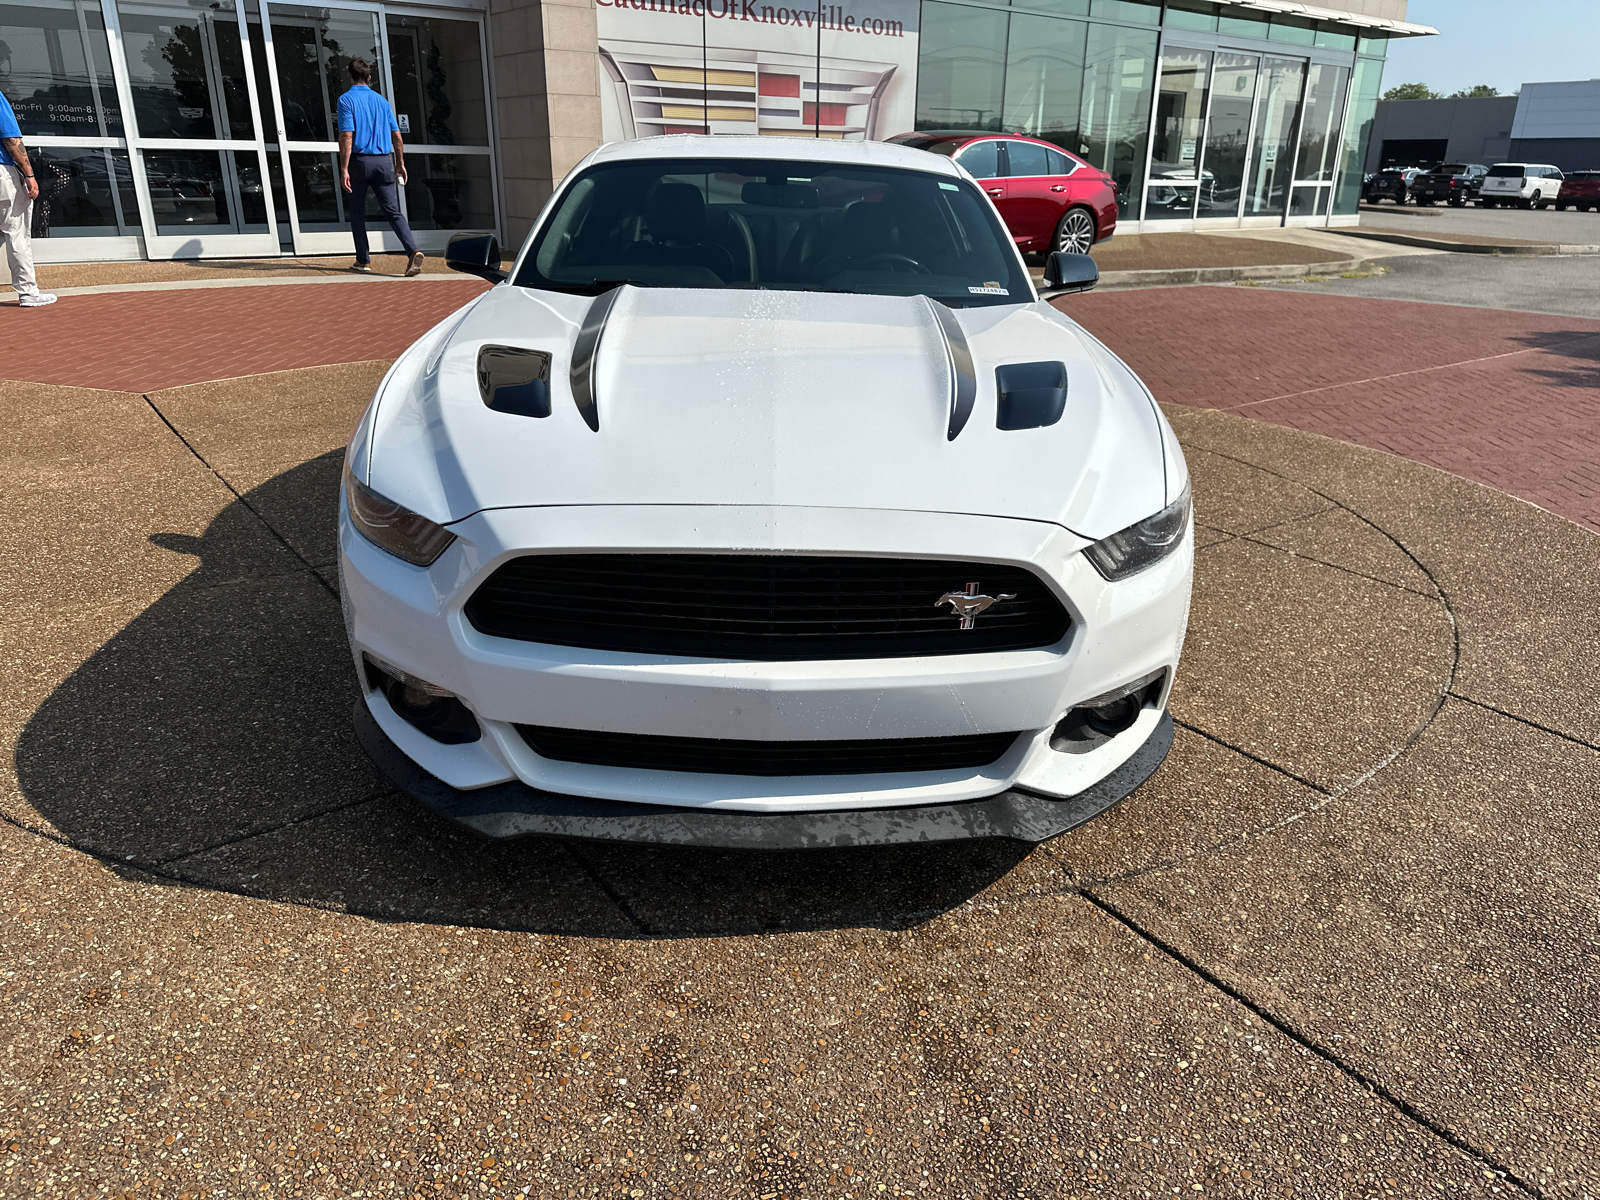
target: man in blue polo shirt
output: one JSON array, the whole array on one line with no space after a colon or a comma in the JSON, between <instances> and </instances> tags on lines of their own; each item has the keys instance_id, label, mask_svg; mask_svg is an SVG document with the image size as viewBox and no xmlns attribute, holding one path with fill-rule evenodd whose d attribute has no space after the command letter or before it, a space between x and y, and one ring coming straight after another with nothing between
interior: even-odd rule
<instances>
[{"instance_id":1,"label":"man in blue polo shirt","mask_svg":"<svg viewBox=\"0 0 1600 1200\"><path fill-rule=\"evenodd\" d=\"M371 273L369 245L366 228L366 195L369 187L375 192L385 218L404 246L408 259L405 275L414 276L421 273L424 256L418 249L408 223L399 206L397 184L404 185L408 178L403 158L404 148L397 121L388 102L370 87L371 69L364 59L353 58L347 68L353 86L339 98L337 108L340 163L343 190L349 194L348 207L355 247L355 261L350 270Z\"/></svg>"},{"instance_id":2,"label":"man in blue polo shirt","mask_svg":"<svg viewBox=\"0 0 1600 1200\"><path fill-rule=\"evenodd\" d=\"M12 286L18 294L20 307L37 307L55 303L57 296L40 291L36 285L31 252L32 203L40 193L32 166L21 140L21 130L8 99L0 92L0 238L3 242L11 273Z\"/></svg>"}]
</instances>

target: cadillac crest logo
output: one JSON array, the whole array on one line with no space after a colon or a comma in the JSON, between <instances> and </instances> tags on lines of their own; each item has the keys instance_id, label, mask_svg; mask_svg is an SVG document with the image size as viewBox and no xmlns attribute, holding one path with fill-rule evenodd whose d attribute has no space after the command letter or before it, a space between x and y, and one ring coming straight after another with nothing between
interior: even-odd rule
<instances>
[{"instance_id":1,"label":"cadillac crest logo","mask_svg":"<svg viewBox=\"0 0 1600 1200\"><path fill-rule=\"evenodd\" d=\"M974 629L976 617L997 603L1018 598L1015 594L1002 594L995 596L981 594L979 582L969 582L963 592L948 592L935 602L935 607L949 603L953 614L960 617L960 630Z\"/></svg>"}]
</instances>

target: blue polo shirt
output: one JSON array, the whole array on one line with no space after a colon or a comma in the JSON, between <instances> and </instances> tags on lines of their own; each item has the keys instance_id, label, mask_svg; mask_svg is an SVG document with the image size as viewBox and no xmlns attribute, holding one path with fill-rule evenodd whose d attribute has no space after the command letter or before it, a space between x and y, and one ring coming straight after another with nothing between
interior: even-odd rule
<instances>
[{"instance_id":1,"label":"blue polo shirt","mask_svg":"<svg viewBox=\"0 0 1600 1200\"><path fill-rule=\"evenodd\" d=\"M354 133L352 151L356 154L390 154L393 149L390 133L399 131L398 123L388 102L366 84L357 84L339 98L337 108L339 133Z\"/></svg>"},{"instance_id":2,"label":"blue polo shirt","mask_svg":"<svg viewBox=\"0 0 1600 1200\"><path fill-rule=\"evenodd\" d=\"M22 135L12 107L4 95L0 92L0 138L20 138ZM11 157L4 147L0 145L0 164L13 165Z\"/></svg>"}]
</instances>

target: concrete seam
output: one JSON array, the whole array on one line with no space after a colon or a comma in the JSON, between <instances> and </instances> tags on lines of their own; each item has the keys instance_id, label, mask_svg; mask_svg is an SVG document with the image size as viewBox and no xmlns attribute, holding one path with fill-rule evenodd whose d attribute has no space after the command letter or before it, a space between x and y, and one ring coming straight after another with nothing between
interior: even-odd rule
<instances>
[{"instance_id":1,"label":"concrete seam","mask_svg":"<svg viewBox=\"0 0 1600 1200\"><path fill-rule=\"evenodd\" d=\"M1184 729L1286 777L1299 784L1331 799L1335 794L1334 790L1314 782L1284 767L1230 742L1215 734L1182 720L1175 719L1175 724ZM1128 877L1119 877L1115 880L1094 882L1116 882ZM1213 849L1219 848L1228 843L1218 843ZM1179 859L1163 865L1174 865Z\"/></svg>"},{"instance_id":2,"label":"concrete seam","mask_svg":"<svg viewBox=\"0 0 1600 1200\"><path fill-rule=\"evenodd\" d=\"M1119 875L1092 881L1094 886L1120 883L1198 859L1280 830L1351 794L1393 763L1417 743L1436 719L1453 691L1461 656L1460 630L1448 595L1431 571L1401 542L1365 516L1328 495L1258 464L1213 450L1208 452L1301 486L1347 512L1386 538L1411 560L1437 590L1437 599L1448 622L1451 638L1451 659L1444 683L1430 709L1406 738L1387 755L1354 780L1335 789L1322 788L1277 765L1260 758L1206 731L1183 722L1174 722L1194 733L1297 781L1321 794L1320 801L1259 828L1248 830L1181 856L1157 862Z\"/></svg>"},{"instance_id":3,"label":"concrete seam","mask_svg":"<svg viewBox=\"0 0 1600 1200\"><path fill-rule=\"evenodd\" d=\"M1183 951L1142 926L1111 903L1087 889L1078 894L1113 920L1212 987L1224 993L1299 1046L1326 1062L1372 1095L1506 1182L1538 1200L1545 1200L1545 1193L1460 1135L1438 1122L1381 1083L1298 1029L1293 1025L1218 976Z\"/></svg>"},{"instance_id":4,"label":"concrete seam","mask_svg":"<svg viewBox=\"0 0 1600 1200\"><path fill-rule=\"evenodd\" d=\"M603 893L607 896L626 919L632 923L640 934L648 936L651 932L650 925L636 914L626 900L610 883L574 846L570 838L559 839L563 848L579 867Z\"/></svg>"},{"instance_id":5,"label":"concrete seam","mask_svg":"<svg viewBox=\"0 0 1600 1200\"><path fill-rule=\"evenodd\" d=\"M346 810L355 808L389 796L399 796L394 788L381 788L376 792L363 797L343 802L318 811L311 812L279 824L249 831L234 837L178 855L152 860L155 865L168 866L198 856L287 829Z\"/></svg>"},{"instance_id":6,"label":"concrete seam","mask_svg":"<svg viewBox=\"0 0 1600 1200\"><path fill-rule=\"evenodd\" d=\"M337 601L339 597L337 592L312 565L225 477L210 464L198 450L161 411L148 393L143 393L142 398L158 418L189 451L201 465L217 479L310 574L323 589Z\"/></svg>"},{"instance_id":7,"label":"concrete seam","mask_svg":"<svg viewBox=\"0 0 1600 1200\"><path fill-rule=\"evenodd\" d=\"M1240 535L1235 540L1243 540L1279 552L1300 560L1319 564L1353 576L1430 599L1436 599L1436 595L1387 580L1334 563L1266 542L1250 535Z\"/></svg>"},{"instance_id":8,"label":"concrete seam","mask_svg":"<svg viewBox=\"0 0 1600 1200\"><path fill-rule=\"evenodd\" d=\"M1600 332L1584 334L1545 346L1527 347L1514 351L1472 359L1436 365L1359 380L1351 380L1220 408L1212 408L1208 411L1234 412L1239 410L1339 389L1398 379L1420 374L1453 369L1529 354L1549 351L1599 337Z\"/></svg>"},{"instance_id":9,"label":"concrete seam","mask_svg":"<svg viewBox=\"0 0 1600 1200\"><path fill-rule=\"evenodd\" d=\"M1532 720L1477 699L1452 691L1450 697L1497 714L1585 748L1600 752L1600 746L1584 739Z\"/></svg>"}]
</instances>

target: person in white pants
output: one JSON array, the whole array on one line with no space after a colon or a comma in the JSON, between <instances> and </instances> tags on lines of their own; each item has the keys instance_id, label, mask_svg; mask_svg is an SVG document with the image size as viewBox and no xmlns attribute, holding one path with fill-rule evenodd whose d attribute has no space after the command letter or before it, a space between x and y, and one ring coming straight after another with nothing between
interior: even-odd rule
<instances>
[{"instance_id":1,"label":"person in white pants","mask_svg":"<svg viewBox=\"0 0 1600 1200\"><path fill-rule=\"evenodd\" d=\"M0 92L0 239L3 243L11 274L12 285L18 294L20 307L38 307L54 303L57 298L54 294L41 292L36 284L31 249L32 206L40 191L32 166L21 140L21 132L9 100Z\"/></svg>"}]
</instances>

